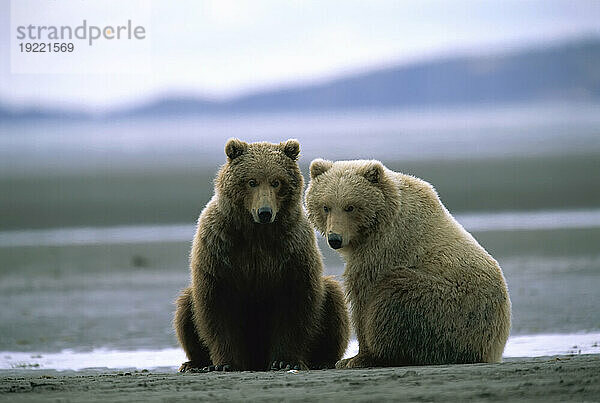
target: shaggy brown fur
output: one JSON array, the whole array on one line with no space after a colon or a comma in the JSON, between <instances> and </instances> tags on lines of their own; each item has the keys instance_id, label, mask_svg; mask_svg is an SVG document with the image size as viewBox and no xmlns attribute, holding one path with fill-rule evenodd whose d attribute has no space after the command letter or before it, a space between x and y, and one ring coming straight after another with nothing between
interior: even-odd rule
<instances>
[{"instance_id":1,"label":"shaggy brown fur","mask_svg":"<svg viewBox=\"0 0 600 403\"><path fill-rule=\"evenodd\" d=\"M322 258L316 243L315 235L302 209L303 179L296 161L299 153L299 143L293 139L280 144L260 143L248 144L234 138L226 144L227 163L221 168L215 181L215 194L200 215L191 253L191 286L183 291L177 302L174 324L179 341L190 361L182 365L182 371L214 365L219 369L246 370L264 370L289 366L302 368L333 367L345 351L349 333L349 321L342 291L338 283L331 278L322 276Z\"/></svg>"},{"instance_id":2,"label":"shaggy brown fur","mask_svg":"<svg viewBox=\"0 0 600 403\"><path fill-rule=\"evenodd\" d=\"M432 186L418 178L390 171L377 161L335 161L314 160L311 165L311 181L305 195L309 219L320 232L327 236L330 245L340 251L346 262L344 277L352 310L352 318L359 343L359 353L355 357L340 361L335 367L344 368L380 366L491 362L499 362L510 330L510 302L507 288L499 265L451 215L442 204Z\"/></svg>"}]
</instances>

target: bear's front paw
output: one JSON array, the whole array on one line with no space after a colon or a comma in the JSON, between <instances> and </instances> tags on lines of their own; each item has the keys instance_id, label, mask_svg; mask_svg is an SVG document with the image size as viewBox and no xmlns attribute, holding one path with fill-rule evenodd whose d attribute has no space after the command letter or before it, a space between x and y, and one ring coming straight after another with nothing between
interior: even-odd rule
<instances>
[{"instance_id":1,"label":"bear's front paw","mask_svg":"<svg viewBox=\"0 0 600 403\"><path fill-rule=\"evenodd\" d=\"M335 364L335 368L338 369L343 369L347 368L347 364L350 360L350 358L346 358L339 361Z\"/></svg>"},{"instance_id":2,"label":"bear's front paw","mask_svg":"<svg viewBox=\"0 0 600 403\"><path fill-rule=\"evenodd\" d=\"M232 371L232 368L230 364L220 364L216 365L212 365L202 368L203 372L211 372L215 371L230 372Z\"/></svg>"},{"instance_id":3,"label":"bear's front paw","mask_svg":"<svg viewBox=\"0 0 600 403\"><path fill-rule=\"evenodd\" d=\"M207 372L202 369L206 366L205 365L197 362L191 361L187 361L182 364L179 368L179 372L186 373L190 373L205 372Z\"/></svg>"},{"instance_id":4,"label":"bear's front paw","mask_svg":"<svg viewBox=\"0 0 600 403\"><path fill-rule=\"evenodd\" d=\"M353 357L341 360L336 363L336 368L339 369L362 368L366 368L373 367L377 366L377 362L372 357L364 355L357 355Z\"/></svg>"},{"instance_id":5,"label":"bear's front paw","mask_svg":"<svg viewBox=\"0 0 600 403\"><path fill-rule=\"evenodd\" d=\"M308 369L306 365L301 362L295 363L284 361L275 360L271 363L270 368L270 370L278 371L279 370L304 370Z\"/></svg>"}]
</instances>

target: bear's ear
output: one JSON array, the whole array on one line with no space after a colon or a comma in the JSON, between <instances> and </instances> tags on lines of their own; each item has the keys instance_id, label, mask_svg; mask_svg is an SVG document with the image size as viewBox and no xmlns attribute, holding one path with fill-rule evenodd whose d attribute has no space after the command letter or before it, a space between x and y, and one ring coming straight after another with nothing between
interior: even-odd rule
<instances>
[{"instance_id":1,"label":"bear's ear","mask_svg":"<svg viewBox=\"0 0 600 403\"><path fill-rule=\"evenodd\" d=\"M236 138L231 138L226 144L225 149L225 153L230 161L238 157L244 153L248 149L248 144Z\"/></svg>"},{"instance_id":2,"label":"bear's ear","mask_svg":"<svg viewBox=\"0 0 600 403\"><path fill-rule=\"evenodd\" d=\"M381 182L384 172L384 168L382 164L378 161L370 161L359 171L370 183L377 184Z\"/></svg>"},{"instance_id":3,"label":"bear's ear","mask_svg":"<svg viewBox=\"0 0 600 403\"><path fill-rule=\"evenodd\" d=\"M333 162L331 161L320 159L316 159L311 162L310 169L310 173L311 179L313 179L329 170L333 165Z\"/></svg>"},{"instance_id":4,"label":"bear's ear","mask_svg":"<svg viewBox=\"0 0 600 403\"><path fill-rule=\"evenodd\" d=\"M298 141L294 139L290 139L285 142L279 144L282 149L283 153L291 159L295 161L298 157L300 150L300 145Z\"/></svg>"}]
</instances>

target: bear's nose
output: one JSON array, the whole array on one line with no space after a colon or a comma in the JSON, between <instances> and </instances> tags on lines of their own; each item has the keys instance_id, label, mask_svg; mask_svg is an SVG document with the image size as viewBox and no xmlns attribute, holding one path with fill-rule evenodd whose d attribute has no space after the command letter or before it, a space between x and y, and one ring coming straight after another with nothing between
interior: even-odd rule
<instances>
[{"instance_id":1,"label":"bear's nose","mask_svg":"<svg viewBox=\"0 0 600 403\"><path fill-rule=\"evenodd\" d=\"M338 249L341 248L342 244L342 236L338 234L334 233L329 233L328 236L328 242L330 246L334 249Z\"/></svg>"},{"instance_id":2,"label":"bear's nose","mask_svg":"<svg viewBox=\"0 0 600 403\"><path fill-rule=\"evenodd\" d=\"M258 210L258 216L260 223L268 223L271 221L272 215L272 209L269 207L260 207Z\"/></svg>"}]
</instances>

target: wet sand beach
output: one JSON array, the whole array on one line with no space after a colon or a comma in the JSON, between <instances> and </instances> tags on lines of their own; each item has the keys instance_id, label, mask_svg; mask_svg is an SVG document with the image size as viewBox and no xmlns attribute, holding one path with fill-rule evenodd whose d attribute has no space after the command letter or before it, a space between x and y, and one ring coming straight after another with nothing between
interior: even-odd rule
<instances>
[{"instance_id":1,"label":"wet sand beach","mask_svg":"<svg viewBox=\"0 0 600 403\"><path fill-rule=\"evenodd\" d=\"M0 400L15 402L38 401L286 401L513 401L600 401L600 355L546 357L531 359L512 359L499 364L482 364L386 368L351 370L328 370L291 372L253 372L184 374L146 370L118 371L86 370L74 372L12 370L0 372Z\"/></svg>"}]
</instances>

